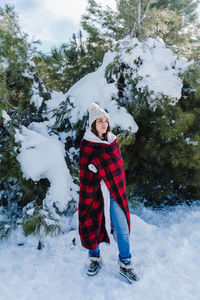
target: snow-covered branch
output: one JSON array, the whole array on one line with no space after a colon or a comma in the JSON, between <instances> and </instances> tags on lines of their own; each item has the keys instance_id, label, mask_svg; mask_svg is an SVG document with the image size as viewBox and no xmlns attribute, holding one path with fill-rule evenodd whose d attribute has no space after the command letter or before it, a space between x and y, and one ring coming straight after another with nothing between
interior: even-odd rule
<instances>
[{"instance_id":1,"label":"snow-covered branch","mask_svg":"<svg viewBox=\"0 0 200 300\"><path fill-rule=\"evenodd\" d=\"M142 23L142 22L145 18L148 11L150 5L152 1L153 0L149 0L146 7L145 11L142 18L141 17L140 23Z\"/></svg>"}]
</instances>

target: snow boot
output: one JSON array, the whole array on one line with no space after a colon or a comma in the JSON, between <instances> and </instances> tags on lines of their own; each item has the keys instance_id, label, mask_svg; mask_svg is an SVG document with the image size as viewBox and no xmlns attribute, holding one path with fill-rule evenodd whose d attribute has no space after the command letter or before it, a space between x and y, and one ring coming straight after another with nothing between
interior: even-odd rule
<instances>
[{"instance_id":1,"label":"snow boot","mask_svg":"<svg viewBox=\"0 0 200 300\"><path fill-rule=\"evenodd\" d=\"M138 281L139 279L137 275L135 274L132 263L128 264L127 265L123 263L119 260L118 262L120 266L120 271L119 273L127 279L129 283L133 283L134 281Z\"/></svg>"},{"instance_id":2,"label":"snow boot","mask_svg":"<svg viewBox=\"0 0 200 300\"><path fill-rule=\"evenodd\" d=\"M101 257L89 257L90 263L88 267L87 275L92 276L96 275L100 269L101 267L101 261L102 261Z\"/></svg>"}]
</instances>

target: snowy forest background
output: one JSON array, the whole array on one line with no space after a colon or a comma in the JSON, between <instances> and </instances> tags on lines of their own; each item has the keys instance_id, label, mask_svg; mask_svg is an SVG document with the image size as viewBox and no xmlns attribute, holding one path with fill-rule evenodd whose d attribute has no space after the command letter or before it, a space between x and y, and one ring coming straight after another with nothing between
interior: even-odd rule
<instances>
[{"instance_id":1,"label":"snowy forest background","mask_svg":"<svg viewBox=\"0 0 200 300\"><path fill-rule=\"evenodd\" d=\"M93 0L89 0L87 10L82 17L82 27L78 34L73 34L72 38L61 45L52 49L50 54L45 54L36 50L37 41L30 43L27 36L18 25L18 18L13 7L0 7L0 236L2 240L10 235L13 229L22 228L24 235L36 235L38 239L38 248L42 247L40 240L49 234L55 236L62 232L69 231L77 227L77 210L79 183L78 146L88 123L87 107L94 101L107 110L111 117L111 129L119 138L125 165L128 198L131 209L143 205L147 207L160 208L181 204L194 205L200 198L200 128L199 124L200 114L200 25L197 12L198 1L184 0L117 0L117 11L103 7ZM134 123L134 119L139 127L137 133Z\"/></svg>"}]
</instances>

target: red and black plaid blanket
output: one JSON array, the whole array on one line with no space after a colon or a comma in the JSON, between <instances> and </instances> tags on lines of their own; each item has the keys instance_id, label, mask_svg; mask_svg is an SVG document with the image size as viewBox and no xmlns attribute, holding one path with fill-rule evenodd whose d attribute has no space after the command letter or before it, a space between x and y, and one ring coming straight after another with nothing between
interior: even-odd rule
<instances>
[{"instance_id":1,"label":"red and black plaid blanket","mask_svg":"<svg viewBox=\"0 0 200 300\"><path fill-rule=\"evenodd\" d=\"M107 187L114 198L125 213L130 231L130 216L126 193L126 187L124 165L117 137L111 144L91 142L84 139L81 141L80 148L80 187L79 206L78 210L79 214L79 233L83 247L88 249L95 250L98 244L102 242L110 243L109 237L105 227L104 204L103 196L101 191L100 184L101 179L103 179ZM88 169L88 164L92 164L98 169L97 173L94 173Z\"/></svg>"}]
</instances>

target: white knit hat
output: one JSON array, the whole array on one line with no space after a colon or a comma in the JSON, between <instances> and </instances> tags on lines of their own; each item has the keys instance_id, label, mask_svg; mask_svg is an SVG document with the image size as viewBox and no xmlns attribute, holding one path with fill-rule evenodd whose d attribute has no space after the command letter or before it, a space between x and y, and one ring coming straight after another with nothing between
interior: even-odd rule
<instances>
[{"instance_id":1,"label":"white knit hat","mask_svg":"<svg viewBox=\"0 0 200 300\"><path fill-rule=\"evenodd\" d=\"M99 105L93 102L89 108L88 107L89 115L89 124L90 128L92 124L98 117L100 117L104 116L108 118L109 121L109 117L108 113L101 108L100 109Z\"/></svg>"}]
</instances>

